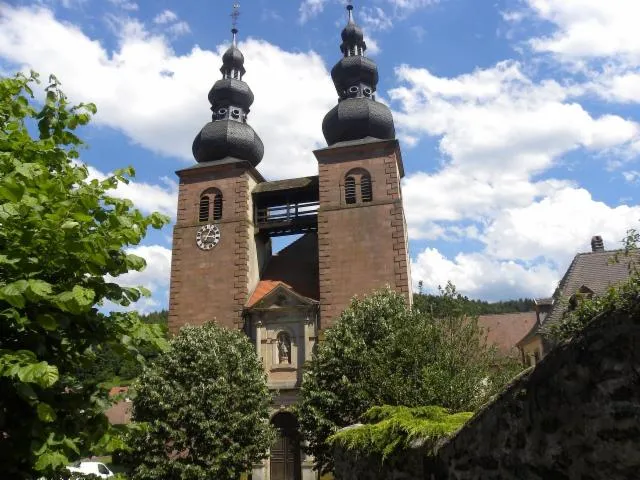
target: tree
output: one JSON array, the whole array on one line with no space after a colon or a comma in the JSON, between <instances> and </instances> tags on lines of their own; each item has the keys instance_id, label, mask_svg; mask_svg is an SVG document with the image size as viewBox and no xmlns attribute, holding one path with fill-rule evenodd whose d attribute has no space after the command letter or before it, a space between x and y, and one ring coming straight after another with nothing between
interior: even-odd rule
<instances>
[{"instance_id":1,"label":"tree","mask_svg":"<svg viewBox=\"0 0 640 480\"><path fill-rule=\"evenodd\" d=\"M133 383L136 394L133 404L133 416L136 422L142 422L141 429L132 432L128 441L129 451L122 456L132 468L132 475L134 480L155 480L159 478L204 479L235 479L257 462L265 458L273 437L268 420L271 397L266 382L266 375L254 347L244 333L208 323L201 327L186 326L170 341L171 349L160 357Z\"/></svg>"},{"instance_id":2,"label":"tree","mask_svg":"<svg viewBox=\"0 0 640 480\"><path fill-rule=\"evenodd\" d=\"M327 438L341 428L359 421L364 413L371 407L385 405L415 407L431 405L440 406L455 412L475 410L504 385L518 369L517 362L501 359L495 349L487 346L481 329L474 318L465 315L456 299L455 289L444 291L442 303L449 305L449 312L443 311L439 318L406 306L404 297L391 291L381 291L360 299L354 299L351 304L341 315L335 325L327 329L324 341L320 343L305 371L301 388L298 412L299 420L309 453L314 455L317 467L326 472L332 469L331 447L327 442Z\"/></svg>"},{"instance_id":3,"label":"tree","mask_svg":"<svg viewBox=\"0 0 640 480\"><path fill-rule=\"evenodd\" d=\"M143 289L122 287L106 279L146 267L144 259L126 252L126 247L140 243L148 227L161 228L169 219L158 214L144 216L127 201L109 194L133 175L133 169L120 170L102 181L89 179L87 168L78 162L81 141L74 132L79 126L87 124L96 110L93 104L70 106L55 77L51 77L41 106L34 106L32 87L40 82L33 72L29 77L19 74L12 78L0 78L0 463L5 478L31 478L42 475L52 476L73 458L113 446L115 438L103 412L108 403L106 391L99 388L93 379L79 380L77 371L91 367L100 349L106 346L115 350L125 359L141 361L137 351L143 347L163 348L165 341L158 326L144 324L134 313L100 313L99 308L107 302L126 307L147 292Z\"/></svg>"},{"instance_id":4,"label":"tree","mask_svg":"<svg viewBox=\"0 0 640 480\"><path fill-rule=\"evenodd\" d=\"M473 300L456 292L454 287L450 282L443 288L439 287L440 295L423 294L423 281L418 281L418 293L415 293L413 298L415 308L438 317L443 312L448 312L451 305L450 299L454 301L457 308L461 309L468 315L477 315L496 314L516 312L526 312L535 310L535 303L533 299L527 299L523 298L490 303L486 301L478 300Z\"/></svg>"}]
</instances>

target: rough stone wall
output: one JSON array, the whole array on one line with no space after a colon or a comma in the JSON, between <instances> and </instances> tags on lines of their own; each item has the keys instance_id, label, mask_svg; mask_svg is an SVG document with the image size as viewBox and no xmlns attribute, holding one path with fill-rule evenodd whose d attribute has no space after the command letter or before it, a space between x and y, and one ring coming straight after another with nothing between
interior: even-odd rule
<instances>
[{"instance_id":1,"label":"rough stone wall","mask_svg":"<svg viewBox=\"0 0 640 480\"><path fill-rule=\"evenodd\" d=\"M383 462L380 456L354 456L352 452L337 447L334 452L334 480L409 480L425 478L425 457L423 451L418 448L407 452L390 460Z\"/></svg>"},{"instance_id":2,"label":"rough stone wall","mask_svg":"<svg viewBox=\"0 0 640 480\"><path fill-rule=\"evenodd\" d=\"M624 479L637 478L640 471L640 318L613 316L598 319L587 328L582 336L570 344L556 348L532 371L512 384L504 394L477 415L438 451L434 479Z\"/></svg>"},{"instance_id":3,"label":"rough stone wall","mask_svg":"<svg viewBox=\"0 0 640 480\"><path fill-rule=\"evenodd\" d=\"M410 302L410 280L405 223L400 189L399 158L400 153L395 142L379 142L321 150L315 152L319 162L319 188L320 206L318 216L319 265L321 324L323 329L331 325L333 321L348 304L353 296L367 294L374 290L388 286L406 295ZM366 203L346 204L344 196L344 183L346 174L357 167L369 171L372 183L372 201Z\"/></svg>"},{"instance_id":4,"label":"rough stone wall","mask_svg":"<svg viewBox=\"0 0 640 480\"><path fill-rule=\"evenodd\" d=\"M611 315L597 319L587 327L582 335L571 343L554 349L535 368L519 377L499 396L478 413L453 437L437 449L436 456L428 457L418 450L407 453L407 458L425 459L425 474L419 474L412 468L402 468L405 477L385 476L377 459L352 456L337 463L337 478L350 478L343 473L363 470L353 478L366 479L407 478L438 480L552 480L556 479L571 480L618 480L640 478L640 316Z\"/></svg>"},{"instance_id":5,"label":"rough stone wall","mask_svg":"<svg viewBox=\"0 0 640 480\"><path fill-rule=\"evenodd\" d=\"M253 227L250 203L250 175L245 169L232 166L211 166L192 171L182 171L179 188L177 221L174 228L169 309L169 330L174 334L183 324L200 325L208 321L214 321L231 328L240 328L242 309L249 293L251 255L256 255L255 248L251 248ZM196 232L199 226L209 222L199 222L198 217L200 195L205 190L212 187L219 189L223 196L223 219L214 222L219 228L221 235L218 245L209 251L200 250L195 243Z\"/></svg>"}]
</instances>

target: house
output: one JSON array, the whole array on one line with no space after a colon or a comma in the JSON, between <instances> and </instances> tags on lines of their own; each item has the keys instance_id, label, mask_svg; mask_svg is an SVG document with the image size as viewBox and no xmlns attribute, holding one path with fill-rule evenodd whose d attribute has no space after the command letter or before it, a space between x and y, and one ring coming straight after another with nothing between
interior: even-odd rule
<instances>
[{"instance_id":1,"label":"house","mask_svg":"<svg viewBox=\"0 0 640 480\"><path fill-rule=\"evenodd\" d=\"M486 343L490 346L495 346L501 355L509 357L516 357L520 354L517 345L518 341L524 337L533 327L537 320L537 314L534 310L529 312L519 312L499 314L481 315L478 318L478 325L483 328L486 338Z\"/></svg>"},{"instance_id":2,"label":"house","mask_svg":"<svg viewBox=\"0 0 640 480\"><path fill-rule=\"evenodd\" d=\"M543 327L547 327L560 322L567 311L575 307L580 298L603 295L608 289L629 279L631 270L629 266L633 263L640 264L640 254L637 250L625 255L623 250L616 250L606 251L601 236L594 236L591 241L592 248L591 252L578 253L575 257L559 284L551 299L544 299L537 303L538 317L535 324L531 329L517 344L524 363L529 365L533 365L546 355L553 346L553 342L542 334Z\"/></svg>"}]
</instances>

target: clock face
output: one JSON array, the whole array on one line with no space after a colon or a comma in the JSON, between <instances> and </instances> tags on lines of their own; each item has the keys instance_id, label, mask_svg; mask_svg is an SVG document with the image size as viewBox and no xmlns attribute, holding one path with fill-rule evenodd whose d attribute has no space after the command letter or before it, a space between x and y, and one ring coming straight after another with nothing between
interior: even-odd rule
<instances>
[{"instance_id":1,"label":"clock face","mask_svg":"<svg viewBox=\"0 0 640 480\"><path fill-rule=\"evenodd\" d=\"M220 239L220 233L219 229L217 225L207 224L199 227L196 233L196 243L199 248L203 250L209 250L216 246Z\"/></svg>"}]
</instances>

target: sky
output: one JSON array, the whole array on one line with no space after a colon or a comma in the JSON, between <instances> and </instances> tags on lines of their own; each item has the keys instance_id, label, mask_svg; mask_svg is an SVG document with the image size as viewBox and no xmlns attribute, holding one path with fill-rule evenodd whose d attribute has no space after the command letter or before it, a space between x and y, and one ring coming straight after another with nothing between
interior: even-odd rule
<instances>
[{"instance_id":1,"label":"sky","mask_svg":"<svg viewBox=\"0 0 640 480\"><path fill-rule=\"evenodd\" d=\"M637 33L640 0L360 0L355 2L355 19L364 29L368 55L377 61L380 75L377 97L392 108L404 162L403 199L408 226L414 287L422 280L424 291L433 292L450 280L468 297L490 300L550 296L576 253L590 250L590 237L601 234L607 249L619 248L627 229L640 227L640 37ZM95 102L99 110L91 125L80 132L89 146L81 156L96 178L129 164L137 170L136 180L117 191L145 212L160 211L175 219L177 188L175 171L194 164L190 143L211 116L206 93L220 76L221 55L230 44L232 0L137 0L0 0L0 73L8 76L19 70L35 69L44 77L54 72L72 102ZM340 58L340 32L346 22L345 2L337 0L241 0L238 43L245 56L246 80L256 96L248 121L264 141L265 156L258 168L268 180L318 174L313 150L326 146L321 129L322 118L338 101L328 72ZM121 276L121 283L146 286L154 293L135 307L144 312L168 306L172 224L130 249L148 260L146 271Z\"/></svg>"}]
</instances>

